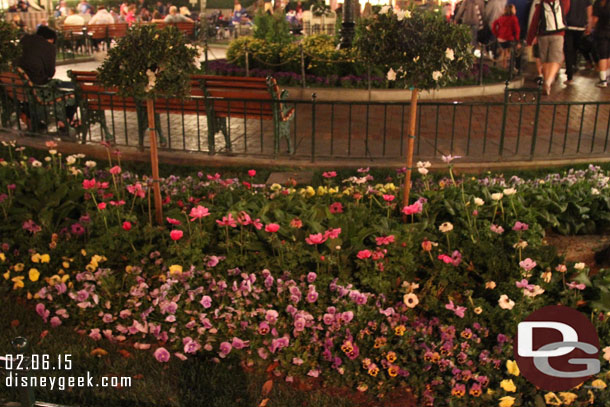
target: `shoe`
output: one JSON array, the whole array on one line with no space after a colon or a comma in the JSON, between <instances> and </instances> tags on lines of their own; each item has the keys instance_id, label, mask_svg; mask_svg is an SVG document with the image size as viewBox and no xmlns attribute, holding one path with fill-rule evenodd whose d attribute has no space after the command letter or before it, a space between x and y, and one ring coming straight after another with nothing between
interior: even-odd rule
<instances>
[{"instance_id":1,"label":"shoe","mask_svg":"<svg viewBox=\"0 0 610 407\"><path fill-rule=\"evenodd\" d=\"M597 87L602 88L606 88L608 86L607 81L607 80L602 81L600 80L596 85Z\"/></svg>"},{"instance_id":2,"label":"shoe","mask_svg":"<svg viewBox=\"0 0 610 407\"><path fill-rule=\"evenodd\" d=\"M543 77L541 76L537 76L535 80L537 85L540 86L543 84Z\"/></svg>"},{"instance_id":3,"label":"shoe","mask_svg":"<svg viewBox=\"0 0 610 407\"><path fill-rule=\"evenodd\" d=\"M573 85L574 81L573 79L569 79L565 81L564 80L564 85Z\"/></svg>"}]
</instances>

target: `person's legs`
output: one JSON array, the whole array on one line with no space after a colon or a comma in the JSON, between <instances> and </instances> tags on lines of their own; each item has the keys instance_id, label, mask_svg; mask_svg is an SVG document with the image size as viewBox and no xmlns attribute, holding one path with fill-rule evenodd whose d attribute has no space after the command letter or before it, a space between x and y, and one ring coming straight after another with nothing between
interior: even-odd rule
<instances>
[{"instance_id":1,"label":"person's legs","mask_svg":"<svg viewBox=\"0 0 610 407\"><path fill-rule=\"evenodd\" d=\"M563 59L563 37L558 35L552 35L548 36L539 37L540 50L541 58L543 63L544 93L549 96L550 92L550 89L556 77Z\"/></svg>"},{"instance_id":2,"label":"person's legs","mask_svg":"<svg viewBox=\"0 0 610 407\"><path fill-rule=\"evenodd\" d=\"M577 56L577 46L580 36L581 32L572 30L568 30L565 34L564 50L565 56L565 62L567 79L567 83L571 83L573 79L573 75L575 71Z\"/></svg>"},{"instance_id":3,"label":"person's legs","mask_svg":"<svg viewBox=\"0 0 610 407\"><path fill-rule=\"evenodd\" d=\"M609 67L610 51L610 38L596 38L596 42L595 42L599 58L598 67L599 76L600 80L597 86L602 87L607 87L607 71Z\"/></svg>"}]
</instances>

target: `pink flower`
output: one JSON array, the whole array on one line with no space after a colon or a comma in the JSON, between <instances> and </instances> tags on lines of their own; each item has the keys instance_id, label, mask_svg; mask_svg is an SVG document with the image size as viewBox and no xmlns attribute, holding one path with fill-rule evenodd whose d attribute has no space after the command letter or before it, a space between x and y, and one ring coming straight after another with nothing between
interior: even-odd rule
<instances>
[{"instance_id":1,"label":"pink flower","mask_svg":"<svg viewBox=\"0 0 610 407\"><path fill-rule=\"evenodd\" d=\"M254 177L256 174L256 170L252 169L250 170L248 170L248 174L250 177Z\"/></svg>"},{"instance_id":2,"label":"pink flower","mask_svg":"<svg viewBox=\"0 0 610 407\"><path fill-rule=\"evenodd\" d=\"M89 337L96 341L98 341L102 339L101 333L99 328L95 328L93 329L92 329L89 335Z\"/></svg>"},{"instance_id":3,"label":"pink flower","mask_svg":"<svg viewBox=\"0 0 610 407\"><path fill-rule=\"evenodd\" d=\"M197 206L192 208L189 215L191 218L191 222L202 218L210 215L209 209L203 206L199 205Z\"/></svg>"},{"instance_id":4,"label":"pink flower","mask_svg":"<svg viewBox=\"0 0 610 407\"><path fill-rule=\"evenodd\" d=\"M242 349L245 347L249 346L249 341L244 341L239 338L235 337L232 340L232 347L235 349Z\"/></svg>"},{"instance_id":5,"label":"pink flower","mask_svg":"<svg viewBox=\"0 0 610 407\"><path fill-rule=\"evenodd\" d=\"M458 317L463 318L464 318L465 314L466 309L468 308L460 306L455 306L452 300L450 300L448 304L444 305L446 309L454 312Z\"/></svg>"},{"instance_id":6,"label":"pink flower","mask_svg":"<svg viewBox=\"0 0 610 407\"><path fill-rule=\"evenodd\" d=\"M232 349L232 345L228 342L225 341L220 344L220 349L219 347L220 352L219 355L221 358L225 358L231 351Z\"/></svg>"},{"instance_id":7,"label":"pink flower","mask_svg":"<svg viewBox=\"0 0 610 407\"><path fill-rule=\"evenodd\" d=\"M571 282L567 284L568 288L573 289L582 290L580 291L585 290L586 287L584 283L578 283L574 281Z\"/></svg>"},{"instance_id":8,"label":"pink flower","mask_svg":"<svg viewBox=\"0 0 610 407\"><path fill-rule=\"evenodd\" d=\"M392 243L394 243L395 239L394 235L391 235L387 236L383 236L375 238L377 246L385 245L388 245Z\"/></svg>"},{"instance_id":9,"label":"pink flower","mask_svg":"<svg viewBox=\"0 0 610 407\"><path fill-rule=\"evenodd\" d=\"M277 311L273 310L269 310L266 312L265 319L269 324L275 324L279 315Z\"/></svg>"},{"instance_id":10,"label":"pink flower","mask_svg":"<svg viewBox=\"0 0 610 407\"><path fill-rule=\"evenodd\" d=\"M307 279L308 283L313 283L317 278L317 274L314 272L309 272L307 275Z\"/></svg>"},{"instance_id":11,"label":"pink flower","mask_svg":"<svg viewBox=\"0 0 610 407\"><path fill-rule=\"evenodd\" d=\"M318 293L315 291L311 291L307 294L306 298L306 301L310 303L315 303L318 298Z\"/></svg>"},{"instance_id":12,"label":"pink flower","mask_svg":"<svg viewBox=\"0 0 610 407\"><path fill-rule=\"evenodd\" d=\"M216 220L217 224L219 224L221 226L229 226L233 228L237 227L237 225L236 221L233 217L231 213L227 214L229 215L223 217L222 220Z\"/></svg>"},{"instance_id":13,"label":"pink flower","mask_svg":"<svg viewBox=\"0 0 610 407\"><path fill-rule=\"evenodd\" d=\"M316 378L319 376L320 372L320 370L318 369L311 369L307 374L308 376Z\"/></svg>"},{"instance_id":14,"label":"pink flower","mask_svg":"<svg viewBox=\"0 0 610 407\"><path fill-rule=\"evenodd\" d=\"M293 357L292 362L295 365L299 366L303 364L305 362L301 359L296 357Z\"/></svg>"},{"instance_id":15,"label":"pink flower","mask_svg":"<svg viewBox=\"0 0 610 407\"><path fill-rule=\"evenodd\" d=\"M453 259L449 256L445 254L442 254L438 256L438 259L442 261L447 264L451 264L453 261Z\"/></svg>"},{"instance_id":16,"label":"pink flower","mask_svg":"<svg viewBox=\"0 0 610 407\"><path fill-rule=\"evenodd\" d=\"M175 241L176 241L180 240L183 236L183 231L179 230L172 230L170 233L170 238Z\"/></svg>"},{"instance_id":17,"label":"pink flower","mask_svg":"<svg viewBox=\"0 0 610 407\"><path fill-rule=\"evenodd\" d=\"M216 256L210 256L206 264L208 268L209 267L212 268L219 264L220 259Z\"/></svg>"},{"instance_id":18,"label":"pink flower","mask_svg":"<svg viewBox=\"0 0 610 407\"><path fill-rule=\"evenodd\" d=\"M136 185L129 185L126 187L129 193L138 197L143 198L145 197L146 193L141 184L139 183L134 184Z\"/></svg>"},{"instance_id":19,"label":"pink flower","mask_svg":"<svg viewBox=\"0 0 610 407\"><path fill-rule=\"evenodd\" d=\"M55 316L51 318L50 321L51 326L54 328L62 324L62 321L56 316Z\"/></svg>"},{"instance_id":20,"label":"pink flower","mask_svg":"<svg viewBox=\"0 0 610 407\"><path fill-rule=\"evenodd\" d=\"M339 236L342 230L341 228L335 228L327 230L324 234L324 238L327 239L337 239Z\"/></svg>"},{"instance_id":21,"label":"pink flower","mask_svg":"<svg viewBox=\"0 0 610 407\"><path fill-rule=\"evenodd\" d=\"M265 335L270 332L270 327L268 323L266 322L261 322L258 327L258 333L261 335Z\"/></svg>"},{"instance_id":22,"label":"pink flower","mask_svg":"<svg viewBox=\"0 0 610 407\"><path fill-rule=\"evenodd\" d=\"M335 202L329 206L329 210L331 214L343 213L343 205L340 203L342 202Z\"/></svg>"},{"instance_id":23,"label":"pink flower","mask_svg":"<svg viewBox=\"0 0 610 407\"><path fill-rule=\"evenodd\" d=\"M384 201L388 202L392 202L395 198L395 196L394 195L384 194L383 193L383 197Z\"/></svg>"},{"instance_id":24,"label":"pink flower","mask_svg":"<svg viewBox=\"0 0 610 407\"><path fill-rule=\"evenodd\" d=\"M514 225L512 229L515 231L525 231L529 229L529 228L528 224L517 221Z\"/></svg>"},{"instance_id":25,"label":"pink flower","mask_svg":"<svg viewBox=\"0 0 610 407\"><path fill-rule=\"evenodd\" d=\"M505 231L504 230L502 226L498 226L494 224L493 223L490 227L490 230L495 233L500 234L501 234Z\"/></svg>"},{"instance_id":26,"label":"pink flower","mask_svg":"<svg viewBox=\"0 0 610 407\"><path fill-rule=\"evenodd\" d=\"M310 234L308 238L305 239L306 243L310 245L316 245L324 243L324 242L328 239L325 237L320 233L316 234Z\"/></svg>"},{"instance_id":27,"label":"pink flower","mask_svg":"<svg viewBox=\"0 0 610 407\"><path fill-rule=\"evenodd\" d=\"M206 296L203 296L200 302L200 303L205 309L210 308L212 304L212 300L210 296L204 295Z\"/></svg>"},{"instance_id":28,"label":"pink flower","mask_svg":"<svg viewBox=\"0 0 610 407\"><path fill-rule=\"evenodd\" d=\"M117 165L117 166L112 167L109 171L112 175L117 175L121 173L121 167Z\"/></svg>"},{"instance_id":29,"label":"pink flower","mask_svg":"<svg viewBox=\"0 0 610 407\"><path fill-rule=\"evenodd\" d=\"M404 215L409 215L418 214L422 212L423 208L423 206L421 202L417 201L411 205L405 206L402 211Z\"/></svg>"},{"instance_id":30,"label":"pink flower","mask_svg":"<svg viewBox=\"0 0 610 407\"><path fill-rule=\"evenodd\" d=\"M537 263L530 258L526 258L526 259L520 262L519 263L520 267L524 269L527 273L528 272L534 268L535 266L536 268Z\"/></svg>"},{"instance_id":31,"label":"pink flower","mask_svg":"<svg viewBox=\"0 0 610 407\"><path fill-rule=\"evenodd\" d=\"M170 358L170 353L164 347L160 347L155 350L154 355L154 356L158 362L168 362Z\"/></svg>"},{"instance_id":32,"label":"pink flower","mask_svg":"<svg viewBox=\"0 0 610 407\"><path fill-rule=\"evenodd\" d=\"M280 229L280 225L273 223L272 223L265 226L265 231L271 233L275 233Z\"/></svg>"},{"instance_id":33,"label":"pink flower","mask_svg":"<svg viewBox=\"0 0 610 407\"><path fill-rule=\"evenodd\" d=\"M523 279L520 281L516 282L516 287L518 288L522 288L530 291L534 289L534 287L531 283L530 285L527 279Z\"/></svg>"},{"instance_id":34,"label":"pink flower","mask_svg":"<svg viewBox=\"0 0 610 407\"><path fill-rule=\"evenodd\" d=\"M178 220L173 218L167 217L166 218L167 222L175 226L181 225L181 222Z\"/></svg>"},{"instance_id":35,"label":"pink flower","mask_svg":"<svg viewBox=\"0 0 610 407\"><path fill-rule=\"evenodd\" d=\"M358 252L357 257L357 258L361 259L365 259L370 258L372 254L371 251L367 249L368 250L362 250Z\"/></svg>"},{"instance_id":36,"label":"pink flower","mask_svg":"<svg viewBox=\"0 0 610 407\"><path fill-rule=\"evenodd\" d=\"M97 205L98 210L101 210L99 211L106 209L107 204L103 202L102 202Z\"/></svg>"},{"instance_id":37,"label":"pink flower","mask_svg":"<svg viewBox=\"0 0 610 407\"><path fill-rule=\"evenodd\" d=\"M321 175L325 178L333 178L337 176L337 173L334 171L327 171L329 172L325 172Z\"/></svg>"},{"instance_id":38,"label":"pink flower","mask_svg":"<svg viewBox=\"0 0 610 407\"><path fill-rule=\"evenodd\" d=\"M124 223L123 221L122 228L126 231L130 231L132 227L132 225L129 221L125 221Z\"/></svg>"},{"instance_id":39,"label":"pink flower","mask_svg":"<svg viewBox=\"0 0 610 407\"><path fill-rule=\"evenodd\" d=\"M94 178L90 180L85 179L82 183L84 189L87 190L94 188L95 188L96 184L96 180Z\"/></svg>"},{"instance_id":40,"label":"pink flower","mask_svg":"<svg viewBox=\"0 0 610 407\"><path fill-rule=\"evenodd\" d=\"M299 229L300 228L304 225L303 224L301 220L297 218L295 218L291 220L290 225L291 227Z\"/></svg>"}]
</instances>

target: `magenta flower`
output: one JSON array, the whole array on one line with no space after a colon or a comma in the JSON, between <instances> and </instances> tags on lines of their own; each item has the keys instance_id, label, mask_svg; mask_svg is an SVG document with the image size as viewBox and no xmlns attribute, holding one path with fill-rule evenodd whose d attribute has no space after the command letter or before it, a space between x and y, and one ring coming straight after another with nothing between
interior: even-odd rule
<instances>
[{"instance_id":1,"label":"magenta flower","mask_svg":"<svg viewBox=\"0 0 610 407\"><path fill-rule=\"evenodd\" d=\"M416 201L416 202L410 205L403 207L403 211L402 209L403 214L408 215L418 214L422 212L423 208L423 206L421 202L420 201Z\"/></svg>"},{"instance_id":2,"label":"magenta flower","mask_svg":"<svg viewBox=\"0 0 610 407\"><path fill-rule=\"evenodd\" d=\"M440 254L442 255L438 255L438 259L442 261L447 264L452 264L453 260L451 257L445 254Z\"/></svg>"},{"instance_id":3,"label":"magenta flower","mask_svg":"<svg viewBox=\"0 0 610 407\"><path fill-rule=\"evenodd\" d=\"M173 241L177 241L181 239L183 236L183 232L180 230L172 230L170 233L170 237Z\"/></svg>"},{"instance_id":4,"label":"magenta flower","mask_svg":"<svg viewBox=\"0 0 610 407\"><path fill-rule=\"evenodd\" d=\"M575 290L585 290L586 287L584 283L578 283L574 281L571 282L567 284L568 288Z\"/></svg>"},{"instance_id":5,"label":"magenta flower","mask_svg":"<svg viewBox=\"0 0 610 407\"><path fill-rule=\"evenodd\" d=\"M307 294L306 298L306 301L310 303L315 303L318 298L318 293L315 291L311 291Z\"/></svg>"},{"instance_id":6,"label":"magenta flower","mask_svg":"<svg viewBox=\"0 0 610 407\"><path fill-rule=\"evenodd\" d=\"M394 235L391 235L387 236L383 236L375 238L377 246L385 245L388 245L392 243L394 243L395 239Z\"/></svg>"},{"instance_id":7,"label":"magenta flower","mask_svg":"<svg viewBox=\"0 0 610 407\"><path fill-rule=\"evenodd\" d=\"M372 253L371 252L370 250L366 249L367 250L362 250L358 252L357 257L357 258L361 259L365 259L370 258Z\"/></svg>"},{"instance_id":8,"label":"magenta flower","mask_svg":"<svg viewBox=\"0 0 610 407\"><path fill-rule=\"evenodd\" d=\"M173 218L167 217L166 218L167 222L175 226L177 226L181 225L181 222L178 220Z\"/></svg>"},{"instance_id":9,"label":"magenta flower","mask_svg":"<svg viewBox=\"0 0 610 407\"><path fill-rule=\"evenodd\" d=\"M168 362L171 356L169 352L164 347L160 347L155 350L154 355L155 359L159 362Z\"/></svg>"},{"instance_id":10,"label":"magenta flower","mask_svg":"<svg viewBox=\"0 0 610 407\"><path fill-rule=\"evenodd\" d=\"M273 310L267 310L265 317L265 320L270 324L275 324L279 315L277 311Z\"/></svg>"},{"instance_id":11,"label":"magenta flower","mask_svg":"<svg viewBox=\"0 0 610 407\"><path fill-rule=\"evenodd\" d=\"M82 183L84 189L87 190L95 188L96 184L96 180L94 178L90 180L85 179Z\"/></svg>"},{"instance_id":12,"label":"magenta flower","mask_svg":"<svg viewBox=\"0 0 610 407\"><path fill-rule=\"evenodd\" d=\"M125 221L124 223L123 221L122 228L126 231L130 231L132 227L132 225L129 221Z\"/></svg>"},{"instance_id":13,"label":"magenta flower","mask_svg":"<svg viewBox=\"0 0 610 407\"><path fill-rule=\"evenodd\" d=\"M395 196L393 195L387 194L383 194L383 197L384 201L388 202L388 203L393 201L395 198Z\"/></svg>"},{"instance_id":14,"label":"magenta flower","mask_svg":"<svg viewBox=\"0 0 610 407\"><path fill-rule=\"evenodd\" d=\"M212 300L210 296L204 295L200 301L200 303L205 309L210 308L212 304Z\"/></svg>"},{"instance_id":15,"label":"magenta flower","mask_svg":"<svg viewBox=\"0 0 610 407\"><path fill-rule=\"evenodd\" d=\"M529 228L528 224L517 221L514 225L512 229L515 231L527 231Z\"/></svg>"},{"instance_id":16,"label":"magenta flower","mask_svg":"<svg viewBox=\"0 0 610 407\"><path fill-rule=\"evenodd\" d=\"M322 176L325 178L333 178L337 176L337 173L334 171L330 171L326 172L323 172Z\"/></svg>"},{"instance_id":17,"label":"magenta flower","mask_svg":"<svg viewBox=\"0 0 610 407\"><path fill-rule=\"evenodd\" d=\"M117 165L117 166L112 167L109 171L112 175L117 175L121 173L121 167Z\"/></svg>"},{"instance_id":18,"label":"magenta flower","mask_svg":"<svg viewBox=\"0 0 610 407\"><path fill-rule=\"evenodd\" d=\"M55 328L60 325L62 324L62 322L60 318L56 316L55 316L50 319L50 323L53 328Z\"/></svg>"},{"instance_id":19,"label":"magenta flower","mask_svg":"<svg viewBox=\"0 0 610 407\"><path fill-rule=\"evenodd\" d=\"M129 185L126 187L129 193L136 196L140 198L144 198L146 196L146 192L143 187L141 183L137 183L134 185Z\"/></svg>"},{"instance_id":20,"label":"magenta flower","mask_svg":"<svg viewBox=\"0 0 610 407\"><path fill-rule=\"evenodd\" d=\"M530 284L529 283L527 279L523 279L520 281L516 282L516 287L525 289L529 291L533 290L534 289L534 285Z\"/></svg>"},{"instance_id":21,"label":"magenta flower","mask_svg":"<svg viewBox=\"0 0 610 407\"><path fill-rule=\"evenodd\" d=\"M268 323L266 322L261 322L258 327L258 333L261 335L265 335L270 332L270 327Z\"/></svg>"},{"instance_id":22,"label":"magenta flower","mask_svg":"<svg viewBox=\"0 0 610 407\"><path fill-rule=\"evenodd\" d=\"M228 342L225 341L220 344L220 349L219 347L220 352L219 355L221 358L225 358L231 351L232 349L232 345Z\"/></svg>"},{"instance_id":23,"label":"magenta flower","mask_svg":"<svg viewBox=\"0 0 610 407\"><path fill-rule=\"evenodd\" d=\"M317 274L314 272L309 272L307 275L307 279L308 283L313 283L316 279L317 278Z\"/></svg>"},{"instance_id":24,"label":"magenta flower","mask_svg":"<svg viewBox=\"0 0 610 407\"><path fill-rule=\"evenodd\" d=\"M334 214L343 213L343 206L341 202L333 202L329 207L329 209L330 213Z\"/></svg>"},{"instance_id":25,"label":"magenta flower","mask_svg":"<svg viewBox=\"0 0 610 407\"><path fill-rule=\"evenodd\" d=\"M105 202L102 202L97 205L98 210L101 210L99 211L106 209L107 205Z\"/></svg>"},{"instance_id":26,"label":"magenta flower","mask_svg":"<svg viewBox=\"0 0 610 407\"><path fill-rule=\"evenodd\" d=\"M217 223L221 226L229 226L233 228L237 227L237 225L236 221L233 217L231 213L227 214L229 215L223 217L222 220L216 220Z\"/></svg>"},{"instance_id":27,"label":"magenta flower","mask_svg":"<svg viewBox=\"0 0 610 407\"><path fill-rule=\"evenodd\" d=\"M339 236L342 230L341 228L332 228L328 230L324 233L325 240L326 239L337 239Z\"/></svg>"},{"instance_id":28,"label":"magenta flower","mask_svg":"<svg viewBox=\"0 0 610 407\"><path fill-rule=\"evenodd\" d=\"M294 321L294 328L295 332L302 332L305 328L306 322L304 318L300 317Z\"/></svg>"},{"instance_id":29,"label":"magenta flower","mask_svg":"<svg viewBox=\"0 0 610 407\"><path fill-rule=\"evenodd\" d=\"M324 242L328 239L325 237L320 233L316 234L310 234L308 238L305 239L306 243L310 245L316 245L324 243Z\"/></svg>"},{"instance_id":30,"label":"magenta flower","mask_svg":"<svg viewBox=\"0 0 610 407\"><path fill-rule=\"evenodd\" d=\"M271 233L275 233L280 229L280 225L279 225L275 223L272 223L265 226L265 231Z\"/></svg>"},{"instance_id":31,"label":"magenta flower","mask_svg":"<svg viewBox=\"0 0 610 407\"><path fill-rule=\"evenodd\" d=\"M85 229L84 228L80 223L75 223L71 225L71 233L75 235L80 236L84 234L85 233Z\"/></svg>"},{"instance_id":32,"label":"magenta flower","mask_svg":"<svg viewBox=\"0 0 610 407\"><path fill-rule=\"evenodd\" d=\"M191 218L191 222L202 218L210 215L209 209L203 206L199 205L197 206L192 208L189 215Z\"/></svg>"},{"instance_id":33,"label":"magenta flower","mask_svg":"<svg viewBox=\"0 0 610 407\"><path fill-rule=\"evenodd\" d=\"M249 346L249 341L244 341L239 338L235 337L232 340L232 347L237 350L242 349L248 346Z\"/></svg>"},{"instance_id":34,"label":"magenta flower","mask_svg":"<svg viewBox=\"0 0 610 407\"><path fill-rule=\"evenodd\" d=\"M461 306L455 306L455 305L451 299L448 304L444 305L446 309L454 312L458 317L463 318L464 318L466 309L468 308Z\"/></svg>"},{"instance_id":35,"label":"magenta flower","mask_svg":"<svg viewBox=\"0 0 610 407\"><path fill-rule=\"evenodd\" d=\"M252 169L250 170L248 170L248 174L250 177L254 177L256 174L256 170Z\"/></svg>"}]
</instances>

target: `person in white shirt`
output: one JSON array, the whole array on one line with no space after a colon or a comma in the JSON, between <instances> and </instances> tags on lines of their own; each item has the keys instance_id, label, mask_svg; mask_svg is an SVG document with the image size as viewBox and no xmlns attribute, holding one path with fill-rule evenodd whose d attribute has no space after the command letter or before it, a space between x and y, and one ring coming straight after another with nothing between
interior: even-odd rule
<instances>
[{"instance_id":1,"label":"person in white shirt","mask_svg":"<svg viewBox=\"0 0 610 407\"><path fill-rule=\"evenodd\" d=\"M70 8L68 17L64 20L63 25L73 25L71 26L80 25L85 25L85 21L83 17L81 15L77 14L73 8Z\"/></svg>"},{"instance_id":2,"label":"person in white shirt","mask_svg":"<svg viewBox=\"0 0 610 407\"><path fill-rule=\"evenodd\" d=\"M108 12L104 6L99 6L98 9L97 13L91 18L88 24L90 25L99 24L114 24L115 22L113 16Z\"/></svg>"}]
</instances>

